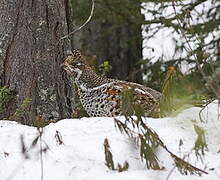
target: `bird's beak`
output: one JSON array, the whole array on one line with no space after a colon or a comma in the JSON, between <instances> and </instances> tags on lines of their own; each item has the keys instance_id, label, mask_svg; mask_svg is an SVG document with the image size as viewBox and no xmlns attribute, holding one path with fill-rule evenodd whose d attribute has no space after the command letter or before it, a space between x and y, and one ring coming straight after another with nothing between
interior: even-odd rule
<instances>
[{"instance_id":1,"label":"bird's beak","mask_svg":"<svg viewBox=\"0 0 220 180\"><path fill-rule=\"evenodd\" d=\"M67 65L69 64L63 63L60 65L60 68L66 71L67 73L71 73L71 70L69 66Z\"/></svg>"},{"instance_id":2,"label":"bird's beak","mask_svg":"<svg viewBox=\"0 0 220 180\"><path fill-rule=\"evenodd\" d=\"M62 68L66 67L66 66L63 62L60 66L60 68Z\"/></svg>"}]
</instances>

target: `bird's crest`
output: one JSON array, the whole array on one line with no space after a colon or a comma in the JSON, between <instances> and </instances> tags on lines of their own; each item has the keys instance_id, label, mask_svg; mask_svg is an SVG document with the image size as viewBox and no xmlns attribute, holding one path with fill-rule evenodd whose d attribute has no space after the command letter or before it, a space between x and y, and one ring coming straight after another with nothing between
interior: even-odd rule
<instances>
[{"instance_id":1,"label":"bird's crest","mask_svg":"<svg viewBox=\"0 0 220 180\"><path fill-rule=\"evenodd\" d=\"M81 53L78 49L74 49L76 50L73 50L72 54L67 57L64 62L66 64L71 64L69 65L73 64L80 63L86 64L86 63L82 55L81 54Z\"/></svg>"},{"instance_id":2,"label":"bird's crest","mask_svg":"<svg viewBox=\"0 0 220 180\"><path fill-rule=\"evenodd\" d=\"M76 49L74 50L73 51L72 57L75 61L79 61L82 57L80 50Z\"/></svg>"}]
</instances>

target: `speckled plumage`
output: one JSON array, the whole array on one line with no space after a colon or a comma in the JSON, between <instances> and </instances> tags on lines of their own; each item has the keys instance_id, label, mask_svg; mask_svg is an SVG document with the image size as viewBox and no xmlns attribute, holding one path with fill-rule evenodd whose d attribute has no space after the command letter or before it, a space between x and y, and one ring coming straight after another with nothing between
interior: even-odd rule
<instances>
[{"instance_id":1,"label":"speckled plumage","mask_svg":"<svg viewBox=\"0 0 220 180\"><path fill-rule=\"evenodd\" d=\"M73 77L78 87L80 99L83 106L89 116L115 116L120 115L122 110L122 106L121 93L125 90L132 89L134 96L134 103L143 105L145 111L148 113L152 112L158 105L161 94L157 91L139 84L102 77L97 75L85 62L78 50L74 50L73 55L67 57L62 65L69 75Z\"/></svg>"}]
</instances>

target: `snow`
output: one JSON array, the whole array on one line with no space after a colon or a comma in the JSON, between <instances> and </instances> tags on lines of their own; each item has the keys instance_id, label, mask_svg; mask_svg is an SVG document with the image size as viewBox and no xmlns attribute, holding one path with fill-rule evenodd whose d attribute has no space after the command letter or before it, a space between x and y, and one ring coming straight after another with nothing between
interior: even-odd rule
<instances>
[{"instance_id":1,"label":"snow","mask_svg":"<svg viewBox=\"0 0 220 180\"><path fill-rule=\"evenodd\" d=\"M194 107L187 109L180 113L175 117L160 118L156 119L150 118L145 118L146 124L156 131L169 149L178 156L185 157L185 160L209 173L208 175L198 176L191 175L185 176L180 174L176 168L168 177L173 167L173 162L169 155L161 149L157 150L157 155L165 169L160 171L152 170L148 170L140 159L138 149L132 139L120 133L115 127L113 118L102 117L98 118L66 119L60 121L56 123L52 123L45 127L42 138L43 147L50 147L43 155L43 180L68 180L70 179L79 180L144 180L148 179L155 180L165 180L166 178L170 180L215 180L220 179L220 152L220 128L219 111L218 102L214 101L201 112L203 123L199 120L199 113L202 108ZM21 135L23 135L25 146L30 147L38 132L36 128L23 125L14 122L1 120L0 125L0 180L41 180L41 164L39 150L41 144L38 143L26 153L29 157L27 160L22 153L21 142ZM197 136L194 130L194 123L206 130L206 138L209 150L205 152L205 157L202 162L196 159L194 151L192 150ZM114 162L122 164L127 160L129 164L129 170L120 173L116 171L109 170L105 165L104 149L103 144L105 138L108 138ZM64 144L58 145L55 136L57 130L60 133ZM183 145L179 146L180 139L183 141Z\"/></svg>"}]
</instances>

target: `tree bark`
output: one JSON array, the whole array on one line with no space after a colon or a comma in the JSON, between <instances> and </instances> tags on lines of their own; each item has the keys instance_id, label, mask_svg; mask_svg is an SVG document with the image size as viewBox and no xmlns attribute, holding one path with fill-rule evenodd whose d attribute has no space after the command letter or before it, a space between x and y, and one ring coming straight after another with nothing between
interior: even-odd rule
<instances>
[{"instance_id":1,"label":"tree bark","mask_svg":"<svg viewBox=\"0 0 220 180\"><path fill-rule=\"evenodd\" d=\"M31 125L36 116L42 116L46 120L52 119L56 120L70 116L71 110L71 92L64 74L59 67L66 53L70 48L70 44L62 42L58 43L59 39L64 35L68 33L67 19L68 9L68 0L1 0L0 5L0 86L6 86L10 89L16 92L16 96L7 106L4 112L0 115L0 119L4 117L8 117L14 113L17 108L21 105L25 98L30 98L31 101L26 111L16 118L16 120L22 123Z\"/></svg>"}]
</instances>

